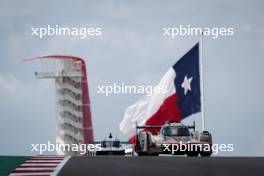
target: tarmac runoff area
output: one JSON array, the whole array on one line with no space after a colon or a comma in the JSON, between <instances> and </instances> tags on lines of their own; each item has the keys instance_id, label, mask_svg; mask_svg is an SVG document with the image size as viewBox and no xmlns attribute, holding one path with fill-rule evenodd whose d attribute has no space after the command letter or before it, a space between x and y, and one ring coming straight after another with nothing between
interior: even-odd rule
<instances>
[{"instance_id":1,"label":"tarmac runoff area","mask_svg":"<svg viewBox=\"0 0 264 176\"><path fill-rule=\"evenodd\" d=\"M96 157L71 157L67 163L63 167L60 171L58 175L63 176L81 175L104 176L136 176L140 175L147 176L171 176L175 175L188 176L227 176L231 175L232 176L236 175L243 176L264 176L264 157L170 157L166 156L154 157L134 157L126 156L128 157L120 156L98 156Z\"/></svg>"}]
</instances>

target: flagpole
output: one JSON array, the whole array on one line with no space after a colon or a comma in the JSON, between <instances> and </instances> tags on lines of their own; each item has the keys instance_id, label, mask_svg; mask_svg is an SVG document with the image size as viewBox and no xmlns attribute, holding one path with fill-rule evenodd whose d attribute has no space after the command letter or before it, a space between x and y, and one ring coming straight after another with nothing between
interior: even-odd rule
<instances>
[{"instance_id":1,"label":"flagpole","mask_svg":"<svg viewBox=\"0 0 264 176\"><path fill-rule=\"evenodd\" d=\"M204 103L205 105L204 100L205 102L204 95L204 78L203 57L203 41L202 36L203 38L203 31L200 36L199 43L199 58L200 74L200 85L201 91L200 89L201 93L201 105L202 121L202 131L205 131L205 110Z\"/></svg>"}]
</instances>

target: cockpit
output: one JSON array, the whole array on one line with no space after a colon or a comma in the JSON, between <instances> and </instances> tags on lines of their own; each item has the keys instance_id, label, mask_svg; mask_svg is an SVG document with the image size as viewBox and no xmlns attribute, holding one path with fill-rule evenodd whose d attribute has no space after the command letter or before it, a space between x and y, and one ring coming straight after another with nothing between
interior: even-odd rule
<instances>
[{"instance_id":1,"label":"cockpit","mask_svg":"<svg viewBox=\"0 0 264 176\"><path fill-rule=\"evenodd\" d=\"M110 147L117 147L117 148L121 146L120 141L116 140L112 141L102 141L101 143L101 147L105 148Z\"/></svg>"},{"instance_id":2,"label":"cockpit","mask_svg":"<svg viewBox=\"0 0 264 176\"><path fill-rule=\"evenodd\" d=\"M162 128L162 131L161 131L164 136L190 136L190 133L188 127L184 126L166 126Z\"/></svg>"}]
</instances>

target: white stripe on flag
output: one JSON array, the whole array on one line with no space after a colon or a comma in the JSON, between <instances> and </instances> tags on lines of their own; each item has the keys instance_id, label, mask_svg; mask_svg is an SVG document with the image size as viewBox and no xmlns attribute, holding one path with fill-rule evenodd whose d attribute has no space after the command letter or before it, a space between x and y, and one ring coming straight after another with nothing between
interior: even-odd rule
<instances>
[{"instance_id":1,"label":"white stripe on flag","mask_svg":"<svg viewBox=\"0 0 264 176\"><path fill-rule=\"evenodd\" d=\"M137 122L140 126L145 124L146 121L159 110L160 107L167 98L177 92L174 84L174 80L176 76L176 74L173 68L171 67L162 78L157 86L155 86L154 90L158 87L159 89L165 86L167 87L166 92L161 93L157 92L152 92L154 93L150 96L145 96L135 103L127 108L125 112L124 117L122 121L119 126L120 127L120 131L127 135L131 136L131 135L135 134L135 123Z\"/></svg>"}]
</instances>

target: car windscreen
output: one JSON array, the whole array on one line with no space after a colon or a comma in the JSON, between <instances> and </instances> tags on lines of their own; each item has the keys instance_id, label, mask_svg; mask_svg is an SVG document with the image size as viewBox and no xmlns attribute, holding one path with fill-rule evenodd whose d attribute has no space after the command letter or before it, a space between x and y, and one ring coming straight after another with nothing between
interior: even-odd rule
<instances>
[{"instance_id":1,"label":"car windscreen","mask_svg":"<svg viewBox=\"0 0 264 176\"><path fill-rule=\"evenodd\" d=\"M162 134L165 136L188 136L190 135L189 130L187 127L171 126L166 126L168 127L164 127L162 131Z\"/></svg>"},{"instance_id":2,"label":"car windscreen","mask_svg":"<svg viewBox=\"0 0 264 176\"><path fill-rule=\"evenodd\" d=\"M120 147L120 141L102 141L101 143L101 147L105 148L108 147Z\"/></svg>"}]
</instances>

